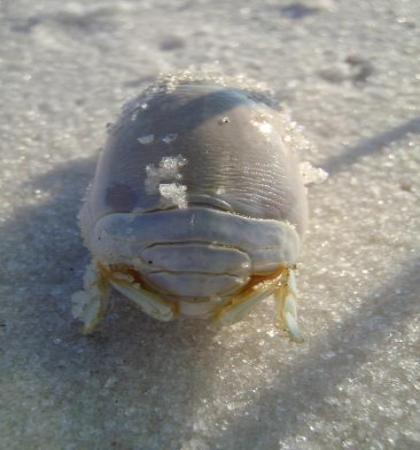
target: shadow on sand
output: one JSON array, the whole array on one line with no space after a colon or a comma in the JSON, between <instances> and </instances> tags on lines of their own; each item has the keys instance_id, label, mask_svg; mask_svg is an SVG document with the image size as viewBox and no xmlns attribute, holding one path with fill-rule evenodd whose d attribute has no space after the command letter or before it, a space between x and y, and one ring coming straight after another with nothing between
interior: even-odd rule
<instances>
[{"instance_id":1,"label":"shadow on sand","mask_svg":"<svg viewBox=\"0 0 420 450\"><path fill-rule=\"evenodd\" d=\"M169 448L165 439L169 433L173 440L170 448L180 448L187 432L185 424L191 415L192 405L206 387L201 385L217 359L217 349L212 348L213 331L206 328L201 321L158 322L146 316L122 298L100 331L92 337L81 336L79 323L72 319L70 301L71 294L81 288L82 275L89 257L80 239L76 216L86 187L92 176L94 165L92 160L79 160L62 166L41 177L30 182L33 189L51 192L53 196L42 205L17 210L15 217L1 228L3 239L12 240L13 261L6 261L0 272L7 296L2 299L3 307L0 321L4 329L3 379L23 380L28 391L22 394L24 400L27 395L34 395L47 405L44 409L40 404L36 417L28 409L26 418L20 407L14 412L12 398L10 413L21 419L19 429L26 430L34 426L42 429L47 419L55 430L63 429L64 442L73 442L80 448L91 448L96 436L112 437L108 448L125 448L147 429L154 442L144 441L139 448ZM19 431L19 444L24 448L43 448L42 437L31 432ZM163 425L167 431L160 434Z\"/></svg>"},{"instance_id":2,"label":"shadow on sand","mask_svg":"<svg viewBox=\"0 0 420 450\"><path fill-rule=\"evenodd\" d=\"M345 149L344 152L334 157L329 158L328 160L320 164L331 176L347 168L355 163L361 158L370 154L381 152L386 147L392 143L404 138L408 134L420 134L420 117L416 117L396 127L374 136L368 139L363 140L355 146Z\"/></svg>"}]
</instances>

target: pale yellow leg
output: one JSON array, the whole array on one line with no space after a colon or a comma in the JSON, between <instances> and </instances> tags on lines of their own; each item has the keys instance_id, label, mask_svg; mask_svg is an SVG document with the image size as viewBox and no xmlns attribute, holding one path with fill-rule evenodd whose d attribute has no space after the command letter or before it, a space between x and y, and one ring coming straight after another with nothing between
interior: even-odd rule
<instances>
[{"instance_id":1,"label":"pale yellow leg","mask_svg":"<svg viewBox=\"0 0 420 450\"><path fill-rule=\"evenodd\" d=\"M277 288L277 284L272 281L268 282L263 280L261 283L255 285L247 292L232 298L229 303L223 306L214 314L213 319L215 323L223 325L227 324L231 324L240 320L247 314L248 314L255 305L265 298L273 294L273 293Z\"/></svg>"},{"instance_id":2,"label":"pale yellow leg","mask_svg":"<svg viewBox=\"0 0 420 450\"><path fill-rule=\"evenodd\" d=\"M280 324L288 331L290 338L296 342L303 342L304 340L303 335L298 325L297 314L297 305L296 301L297 297L297 292L295 276L293 270L288 268L283 274L281 284L275 292L274 294L277 304Z\"/></svg>"},{"instance_id":3,"label":"pale yellow leg","mask_svg":"<svg viewBox=\"0 0 420 450\"><path fill-rule=\"evenodd\" d=\"M154 318L161 321L169 321L175 319L175 310L174 305L162 299L156 294L145 290L137 283L129 283L112 279L111 283L114 288L131 300L145 313Z\"/></svg>"},{"instance_id":4,"label":"pale yellow leg","mask_svg":"<svg viewBox=\"0 0 420 450\"><path fill-rule=\"evenodd\" d=\"M92 334L106 316L109 309L109 304L110 286L108 282L102 275L95 262L91 262L87 268L84 277L84 290L75 293L72 297L73 308L72 309L73 316L83 322L83 334Z\"/></svg>"}]
</instances>

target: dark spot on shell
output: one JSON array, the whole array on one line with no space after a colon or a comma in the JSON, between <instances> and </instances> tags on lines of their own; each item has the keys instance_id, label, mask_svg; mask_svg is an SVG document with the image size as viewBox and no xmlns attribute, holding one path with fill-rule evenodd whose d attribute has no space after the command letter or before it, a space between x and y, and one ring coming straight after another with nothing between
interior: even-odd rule
<instances>
[{"instance_id":1,"label":"dark spot on shell","mask_svg":"<svg viewBox=\"0 0 420 450\"><path fill-rule=\"evenodd\" d=\"M128 186L123 184L117 183L107 189L106 194L105 200L106 204L110 206L114 212L130 212L134 207L136 203L137 199L137 194Z\"/></svg>"}]
</instances>

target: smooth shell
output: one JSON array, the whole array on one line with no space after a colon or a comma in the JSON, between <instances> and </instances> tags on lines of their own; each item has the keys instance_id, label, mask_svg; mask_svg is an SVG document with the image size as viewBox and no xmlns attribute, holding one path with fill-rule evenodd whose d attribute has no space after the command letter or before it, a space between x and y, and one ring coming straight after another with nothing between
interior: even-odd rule
<instances>
[{"instance_id":1,"label":"smooth shell","mask_svg":"<svg viewBox=\"0 0 420 450\"><path fill-rule=\"evenodd\" d=\"M306 214L305 192L300 177L294 149L287 144L282 115L265 104L254 100L246 92L215 86L194 84L178 86L173 92L157 94L143 103L141 97L133 103L133 108L127 108L112 129L98 165L90 197L93 219L110 213L136 210L147 211L161 209L159 192L151 193L147 192L146 167L159 167L164 157L177 158L179 154L186 160L182 170L182 185L187 186L187 196L193 204L209 203L250 217L275 219L290 222L302 233L305 226ZM165 182L180 181L168 178Z\"/></svg>"}]
</instances>

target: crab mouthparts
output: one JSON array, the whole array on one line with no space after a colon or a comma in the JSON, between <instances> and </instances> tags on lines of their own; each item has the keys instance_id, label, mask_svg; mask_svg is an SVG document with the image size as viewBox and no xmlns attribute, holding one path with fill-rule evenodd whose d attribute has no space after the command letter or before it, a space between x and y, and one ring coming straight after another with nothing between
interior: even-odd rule
<instances>
[{"instance_id":1,"label":"crab mouthparts","mask_svg":"<svg viewBox=\"0 0 420 450\"><path fill-rule=\"evenodd\" d=\"M202 302L212 298L214 299L228 296L232 296L232 292L221 295L216 294L210 295L203 295L203 286L197 288L193 296L191 287L187 286L182 287L184 293L180 295L171 291L156 287L148 281L148 278L132 267L122 264L107 266L98 264L102 276L114 285L129 286L149 292L171 302L181 301L190 302ZM275 285L285 269L286 268L282 267L278 270L268 275L255 275L248 277L245 282L236 282L235 291L233 292L236 296L247 295L252 291L259 289L264 285L265 288L270 285ZM169 275L175 279L177 278L180 285L189 281L188 276L195 282L194 277L207 277L209 274L203 274L191 273L186 275L173 273L163 275ZM212 284L207 281L207 287Z\"/></svg>"},{"instance_id":2,"label":"crab mouthparts","mask_svg":"<svg viewBox=\"0 0 420 450\"><path fill-rule=\"evenodd\" d=\"M217 297L231 295L237 292L247 284L250 278L248 275L240 276L232 274L212 273L197 272L189 271L171 272L160 270L149 270L142 273L133 267L122 265L112 265L107 268L101 266L102 272L107 279L116 283L127 283L133 285L137 285L143 289L159 295L163 298L170 300L175 298L187 301L201 301L207 298Z\"/></svg>"}]
</instances>

